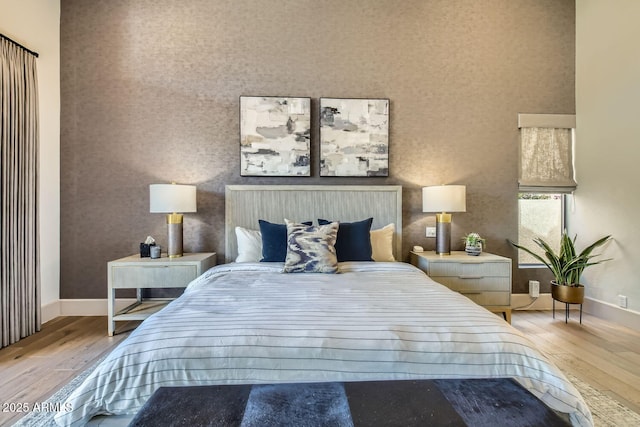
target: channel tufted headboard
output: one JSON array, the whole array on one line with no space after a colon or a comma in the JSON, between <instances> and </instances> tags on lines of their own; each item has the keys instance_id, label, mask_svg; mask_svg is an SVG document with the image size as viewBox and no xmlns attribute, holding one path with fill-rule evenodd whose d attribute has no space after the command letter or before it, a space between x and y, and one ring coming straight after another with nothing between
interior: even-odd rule
<instances>
[{"instance_id":1,"label":"channel tufted headboard","mask_svg":"<svg viewBox=\"0 0 640 427\"><path fill-rule=\"evenodd\" d=\"M370 186L305 185L227 185L225 191L225 262L231 262L237 257L237 243L235 233L235 226L259 230L258 220L262 219L272 222L283 223L285 218L295 221L303 221L312 220L316 225L318 218L348 222L357 221L373 217L372 229L380 228L390 223L394 223L396 228L394 239L394 257L401 260L402 236L402 187L392 185Z\"/></svg>"}]
</instances>

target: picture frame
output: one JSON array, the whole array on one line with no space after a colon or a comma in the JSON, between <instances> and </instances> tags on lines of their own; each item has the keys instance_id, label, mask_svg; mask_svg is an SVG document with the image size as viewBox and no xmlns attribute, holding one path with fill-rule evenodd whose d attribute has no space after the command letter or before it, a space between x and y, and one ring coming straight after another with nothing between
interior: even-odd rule
<instances>
[{"instance_id":1,"label":"picture frame","mask_svg":"<svg viewBox=\"0 0 640 427\"><path fill-rule=\"evenodd\" d=\"M385 177L389 176L389 99L339 98L320 98L320 176Z\"/></svg>"},{"instance_id":2,"label":"picture frame","mask_svg":"<svg viewBox=\"0 0 640 427\"><path fill-rule=\"evenodd\" d=\"M311 176L310 158L311 110L311 99L307 97L251 96L242 95L240 99L240 176Z\"/></svg>"}]
</instances>

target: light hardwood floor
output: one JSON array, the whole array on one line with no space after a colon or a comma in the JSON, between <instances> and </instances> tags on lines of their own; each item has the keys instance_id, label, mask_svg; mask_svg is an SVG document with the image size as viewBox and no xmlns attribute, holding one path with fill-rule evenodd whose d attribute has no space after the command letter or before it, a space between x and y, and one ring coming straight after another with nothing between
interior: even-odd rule
<instances>
[{"instance_id":1,"label":"light hardwood floor","mask_svg":"<svg viewBox=\"0 0 640 427\"><path fill-rule=\"evenodd\" d=\"M106 317L59 317L43 325L41 331L0 350L0 414L0 426L9 426L26 414L19 411L24 408L24 402L30 405L43 402L56 391L85 369L93 365L95 361L114 347L126 337L128 333L119 334L113 337L107 337L107 321ZM123 329L127 329L126 323Z\"/></svg>"},{"instance_id":2,"label":"light hardwood floor","mask_svg":"<svg viewBox=\"0 0 640 427\"><path fill-rule=\"evenodd\" d=\"M578 320L579 316L577 312L571 314L572 318L565 324L564 313L557 312L555 321L550 311L518 311L513 313L512 325L523 332L564 372L570 374L583 381L602 393L613 398L635 412L640 413L640 332L584 314L582 326Z\"/></svg>"},{"instance_id":3,"label":"light hardwood floor","mask_svg":"<svg viewBox=\"0 0 640 427\"><path fill-rule=\"evenodd\" d=\"M582 326L577 321L577 314L565 325L563 315L556 314L555 321L549 311L515 311L512 317L512 325L522 331L564 371L587 383L599 391L612 397L640 414L640 333L589 315L584 315ZM60 317L45 324L40 332L0 351L0 404L26 402L31 404L44 401L72 378L87 368L126 337L129 333L122 333L108 338L106 331L107 317ZM0 426L10 425L25 414L15 412L0 412Z\"/></svg>"}]
</instances>

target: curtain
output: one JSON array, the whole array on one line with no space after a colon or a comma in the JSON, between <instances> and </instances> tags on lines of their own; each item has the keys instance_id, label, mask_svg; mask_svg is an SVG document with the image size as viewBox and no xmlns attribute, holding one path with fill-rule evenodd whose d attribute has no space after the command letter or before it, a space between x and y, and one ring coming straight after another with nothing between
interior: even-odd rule
<instances>
[{"instance_id":1,"label":"curtain","mask_svg":"<svg viewBox=\"0 0 640 427\"><path fill-rule=\"evenodd\" d=\"M2 348L40 330L40 275L38 233L38 152L39 138L36 58L33 53L4 37L0 37L0 230L0 341Z\"/></svg>"},{"instance_id":2,"label":"curtain","mask_svg":"<svg viewBox=\"0 0 640 427\"><path fill-rule=\"evenodd\" d=\"M527 192L542 192L565 193L574 191L577 185L574 179L572 148L572 130L560 128L521 128L520 170L519 185L520 191Z\"/></svg>"}]
</instances>

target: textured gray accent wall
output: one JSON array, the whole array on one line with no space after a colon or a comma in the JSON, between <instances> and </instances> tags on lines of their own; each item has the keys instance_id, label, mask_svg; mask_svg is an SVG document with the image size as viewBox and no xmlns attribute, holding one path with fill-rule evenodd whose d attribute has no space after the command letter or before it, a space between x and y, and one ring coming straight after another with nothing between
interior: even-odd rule
<instances>
[{"instance_id":1,"label":"textured gray accent wall","mask_svg":"<svg viewBox=\"0 0 640 427\"><path fill-rule=\"evenodd\" d=\"M61 3L61 298L106 298L106 261L137 252L138 243L151 234L166 246L165 216L148 212L148 184L174 181L198 185L198 213L185 215L185 251L217 251L222 261L224 248L224 184L401 184L404 196L404 253L415 243L432 249L435 241L424 237L424 227L435 222L434 216L421 213L421 186L445 183L467 184L467 211L453 216L453 248L461 249L460 236L475 230L487 238L489 251L514 258L515 254L504 239L517 237L517 113L575 113L575 0L322 0L181 0L66 0ZM239 95L307 96L312 98L312 178L241 178L239 171ZM386 178L319 178L318 173L318 97L390 98L390 176ZM527 277L515 269L514 292L525 290Z\"/></svg>"}]
</instances>

